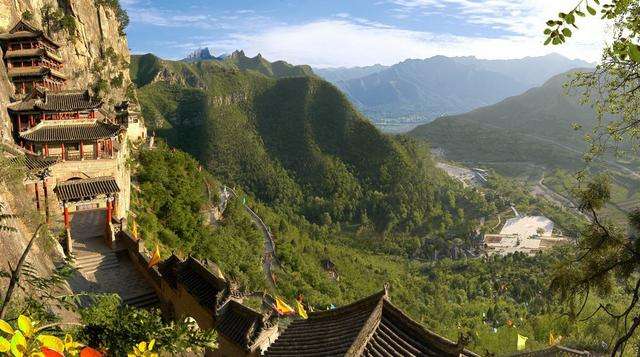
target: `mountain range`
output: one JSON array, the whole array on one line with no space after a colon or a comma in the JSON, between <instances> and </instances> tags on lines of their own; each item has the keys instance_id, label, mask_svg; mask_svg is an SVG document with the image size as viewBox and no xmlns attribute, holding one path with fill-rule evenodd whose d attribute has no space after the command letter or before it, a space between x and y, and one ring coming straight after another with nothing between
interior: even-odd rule
<instances>
[{"instance_id":1,"label":"mountain range","mask_svg":"<svg viewBox=\"0 0 640 357\"><path fill-rule=\"evenodd\" d=\"M592 67L591 63L579 60L572 60L557 54L552 54L544 56L507 60L485 60L472 57L454 57L436 56L425 59L409 59L389 67L377 65L369 67L334 69L315 69L316 73L335 84L368 116L375 122L400 123L429 121L444 115L457 114L495 103L510 96L516 95L541 84L548 78L574 68Z\"/></svg>"},{"instance_id":2,"label":"mountain range","mask_svg":"<svg viewBox=\"0 0 640 357\"><path fill-rule=\"evenodd\" d=\"M316 76L305 66L294 66L282 61L270 62L260 56L249 58L238 51L222 61L216 60L192 62L162 60L152 55L132 56L131 75L136 84L143 114L149 126L172 146L185 150L194 156L217 177L228 183L244 187L265 203L293 208L312 222L341 221L350 223L364 215L381 229L429 232L442 227L443 211L452 211L446 216L454 218L447 229L455 229L456 224L468 224L474 213L466 212L466 220L461 220L461 214L440 195L456 195L456 189L447 186L452 184L436 169L427 152L406 137L394 137L383 134L358 112L336 87Z\"/></svg>"},{"instance_id":3,"label":"mountain range","mask_svg":"<svg viewBox=\"0 0 640 357\"><path fill-rule=\"evenodd\" d=\"M572 123L583 125L587 132L596 118L591 107L579 105L576 96L567 95L563 85L569 78L570 73L564 73L553 77L541 86L529 90L522 94L508 98L496 104L476 109L467 113L441 117L431 122L417 127L408 134L428 140L432 146L443 150L446 157L451 160L474 163L529 163L550 168L576 168L583 165L580 158L587 146L583 138L584 132L573 130Z\"/></svg>"},{"instance_id":4,"label":"mountain range","mask_svg":"<svg viewBox=\"0 0 640 357\"><path fill-rule=\"evenodd\" d=\"M579 88L568 90L564 85L576 71L572 71L552 77L541 86L529 90L522 94L508 98L496 104L480 108L464 114L441 117L429 123L421 125L409 132L410 136L426 140L448 159L472 165L492 168L505 175L522 178L530 182L536 191L548 195L549 189L566 197L572 197L572 190L577 183L573 173L584 170L593 174L606 171L612 187L612 202L604 210L603 214L620 222L625 222L628 212L640 203L640 176L636 171L639 163L631 157L621 159L608 151L587 164L583 159L590 147L584 136L592 133L597 119L592 106L580 104ZM629 153L631 148L623 145L620 149L626 149Z\"/></svg>"}]
</instances>

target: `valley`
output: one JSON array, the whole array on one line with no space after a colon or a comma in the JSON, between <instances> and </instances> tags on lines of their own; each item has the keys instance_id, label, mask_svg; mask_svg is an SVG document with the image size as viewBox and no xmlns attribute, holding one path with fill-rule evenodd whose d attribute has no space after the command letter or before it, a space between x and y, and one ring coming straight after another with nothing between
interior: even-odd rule
<instances>
[{"instance_id":1,"label":"valley","mask_svg":"<svg viewBox=\"0 0 640 357\"><path fill-rule=\"evenodd\" d=\"M382 130L394 133L405 133L419 125L443 116L463 113L484 106L494 104L504 99L540 85L546 79L575 68L588 68L593 65L583 61L572 60L556 54L551 54L546 56L507 60L484 60L473 57L451 57L439 56L423 59L412 59L390 66L380 66L345 68L313 69L317 74L333 83L345 93L354 104Z\"/></svg>"},{"instance_id":2,"label":"valley","mask_svg":"<svg viewBox=\"0 0 640 357\"><path fill-rule=\"evenodd\" d=\"M474 3L457 2L453 13L449 2L347 2L306 3L295 8L287 2L242 3L93 0L0 0L0 238L5 253L0 270L0 355L39 356L203 355L208 356L448 356L603 355L622 347L620 357L633 354L640 345L638 307L640 256L635 232L640 229L640 163L631 143L614 137L626 156L606 152L590 157L602 131L615 135L620 114L635 131L636 97L603 107L591 104L598 94L568 84L571 80L602 70L602 64L566 57L576 49L554 51L530 43L529 26L540 21L515 2L488 21ZM547 43L555 46L571 40L582 4L546 24ZM633 78L640 59L635 33L617 45L614 67L630 65ZM363 9L380 10L378 19L352 16ZM611 84L614 100L622 89ZM496 11L491 1L483 9Z\"/></svg>"}]
</instances>

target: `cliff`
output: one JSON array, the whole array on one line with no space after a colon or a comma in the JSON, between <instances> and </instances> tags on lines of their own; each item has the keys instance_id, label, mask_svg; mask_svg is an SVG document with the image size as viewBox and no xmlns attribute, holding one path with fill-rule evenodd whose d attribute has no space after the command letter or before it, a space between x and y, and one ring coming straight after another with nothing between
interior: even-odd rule
<instances>
[{"instance_id":1,"label":"cliff","mask_svg":"<svg viewBox=\"0 0 640 357\"><path fill-rule=\"evenodd\" d=\"M21 18L37 28L43 29L54 41L60 44L59 54L64 64L62 71L68 79L64 89L88 89L104 101L104 108L113 112L113 105L127 99L135 99L135 91L130 79L128 69L130 57L126 37L122 31L121 19L123 15L116 0L0 0L0 33L8 32ZM18 229L18 233L4 233L0 235L0 248L4 253L0 263L3 268L9 263L14 267L38 222L42 220L35 211L35 204L31 195L27 194L21 181L10 183L3 179L0 185L0 200L6 213L15 213L19 215L19 219L12 220L11 225ZM63 257L60 247L52 236L40 239L28 257L28 262L42 273L48 274L56 261ZM13 145L13 139L11 135L11 122L6 109L14 93L14 88L7 75L7 70L4 61L0 61L0 135L3 144ZM6 280L0 278L0 287L5 286ZM0 57L4 58L4 52L0 47Z\"/></svg>"},{"instance_id":2,"label":"cliff","mask_svg":"<svg viewBox=\"0 0 640 357\"><path fill-rule=\"evenodd\" d=\"M59 52L64 62L63 72L68 78L66 89L89 88L105 100L105 108L111 109L113 105L127 98L134 98L135 94L129 75L129 53L126 37L120 29L121 25L114 2L101 0L0 0L0 33L7 32L18 20L24 19L33 25L46 31L48 35L61 45ZM7 77L4 63L0 63L0 107L5 107L9 103L13 88ZM0 110L0 118L3 140L10 140L10 123L6 110ZM0 49L0 57L4 55Z\"/></svg>"}]
</instances>

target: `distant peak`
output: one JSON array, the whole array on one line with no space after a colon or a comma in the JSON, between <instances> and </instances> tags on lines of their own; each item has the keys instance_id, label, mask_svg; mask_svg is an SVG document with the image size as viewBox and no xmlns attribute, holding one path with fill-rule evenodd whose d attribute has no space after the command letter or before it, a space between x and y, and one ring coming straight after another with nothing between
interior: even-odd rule
<instances>
[{"instance_id":1,"label":"distant peak","mask_svg":"<svg viewBox=\"0 0 640 357\"><path fill-rule=\"evenodd\" d=\"M190 53L184 60L187 61L191 61L208 60L215 59L215 58L211 53L208 47L203 47L205 48L200 48Z\"/></svg>"},{"instance_id":2,"label":"distant peak","mask_svg":"<svg viewBox=\"0 0 640 357\"><path fill-rule=\"evenodd\" d=\"M231 55L230 57L235 58L237 58L246 57L246 56L243 50L235 50Z\"/></svg>"}]
</instances>

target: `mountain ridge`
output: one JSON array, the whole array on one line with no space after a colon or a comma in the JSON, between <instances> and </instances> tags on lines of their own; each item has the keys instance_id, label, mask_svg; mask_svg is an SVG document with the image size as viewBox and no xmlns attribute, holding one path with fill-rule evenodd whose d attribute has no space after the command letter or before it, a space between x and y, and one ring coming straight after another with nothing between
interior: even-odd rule
<instances>
[{"instance_id":1,"label":"mountain ridge","mask_svg":"<svg viewBox=\"0 0 640 357\"><path fill-rule=\"evenodd\" d=\"M358 78L332 81L368 116L378 123L426 122L444 115L463 113L484 106L496 103L503 99L523 92L538 85L552 76L577 67L587 67L592 64L579 60L571 60L557 54L550 54L545 56L531 57L509 60L483 60L471 56L461 57L434 56L426 59L409 59ZM334 69L327 78L339 78L339 70ZM328 72L317 71L321 75Z\"/></svg>"}]
</instances>

